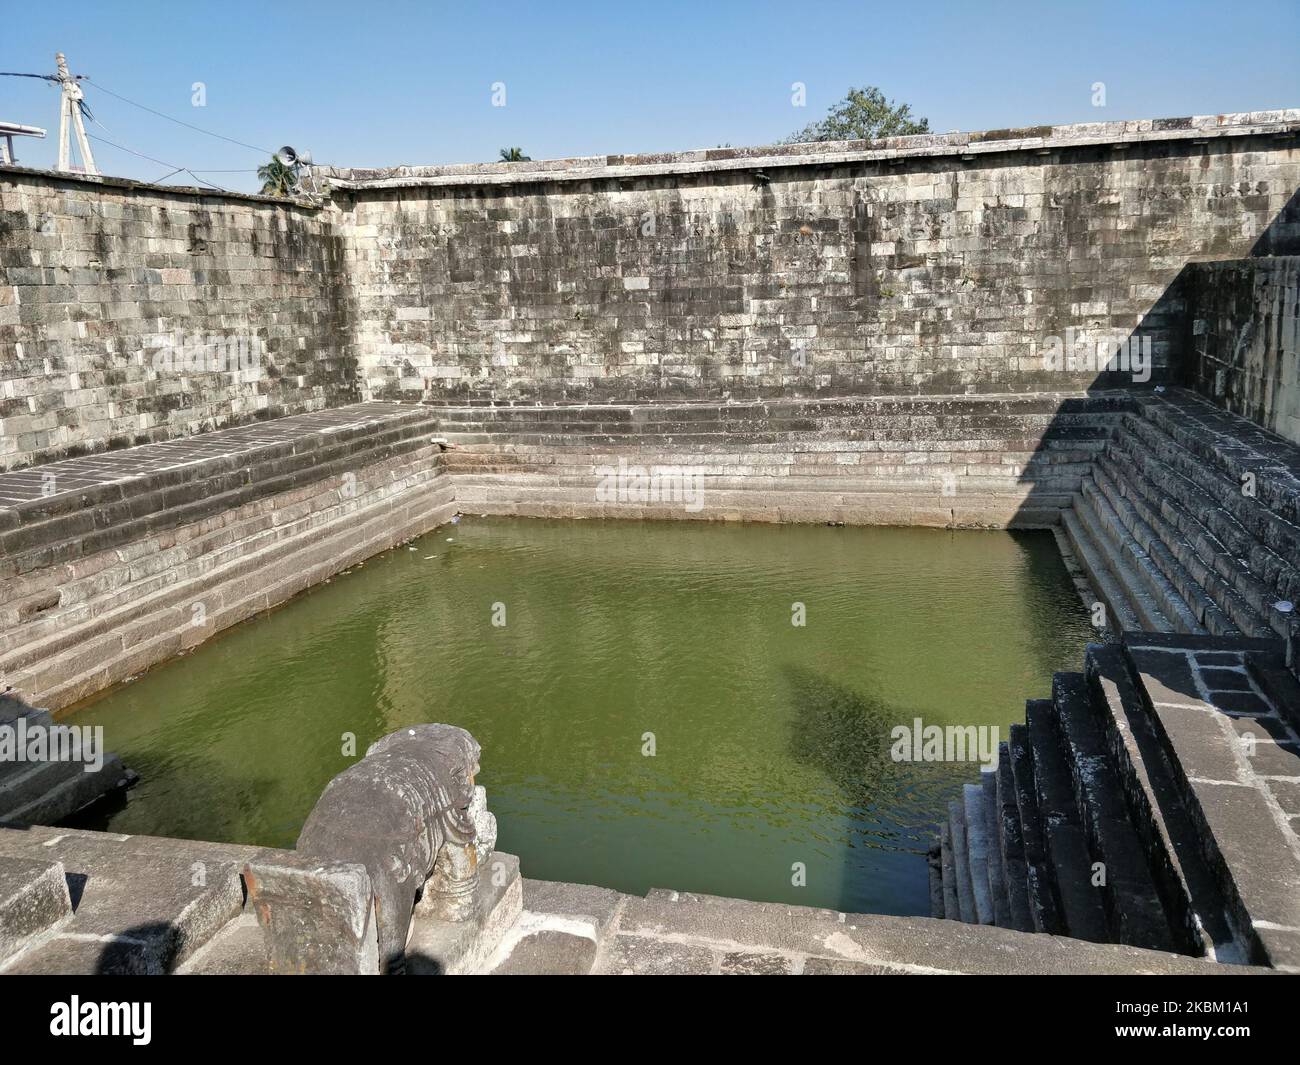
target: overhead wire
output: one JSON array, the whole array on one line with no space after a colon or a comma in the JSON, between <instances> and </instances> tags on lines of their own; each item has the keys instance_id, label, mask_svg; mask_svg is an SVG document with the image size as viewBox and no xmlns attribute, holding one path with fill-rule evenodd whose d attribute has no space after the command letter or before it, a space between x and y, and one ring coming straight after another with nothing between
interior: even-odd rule
<instances>
[{"instance_id":1,"label":"overhead wire","mask_svg":"<svg viewBox=\"0 0 1300 1065\"><path fill-rule=\"evenodd\" d=\"M157 110L114 91L85 75L76 75L77 80L92 86L96 89L139 109L199 133L269 156L276 155L274 151L208 130ZM194 169L165 162L104 137L87 133L92 139L137 157L172 168L168 174L153 183L157 184L179 173L187 174L203 184L219 191L229 191L201 177L203 173L257 173L257 169ZM27 77L57 83L61 80L55 75L32 74L13 72L0 72L0 76ZM78 104L84 116L107 132L112 133L91 111L82 99Z\"/></svg>"}]
</instances>

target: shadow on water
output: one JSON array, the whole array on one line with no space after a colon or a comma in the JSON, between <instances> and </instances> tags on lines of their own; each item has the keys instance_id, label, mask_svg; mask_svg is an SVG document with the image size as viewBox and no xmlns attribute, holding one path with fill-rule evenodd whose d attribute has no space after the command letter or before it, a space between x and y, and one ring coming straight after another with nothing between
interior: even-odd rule
<instances>
[{"instance_id":1,"label":"shadow on water","mask_svg":"<svg viewBox=\"0 0 1300 1065\"><path fill-rule=\"evenodd\" d=\"M279 808L272 798L284 785L274 777L237 775L229 771L220 760L189 754L183 761L168 757L158 759L137 755L131 761L141 780L130 790L115 791L59 823L69 828L192 839L239 840L267 846L293 846L301 819L281 824L266 824L265 810ZM157 801L139 826L132 823L131 806L148 795L168 797L160 824Z\"/></svg>"},{"instance_id":2,"label":"shadow on water","mask_svg":"<svg viewBox=\"0 0 1300 1065\"><path fill-rule=\"evenodd\" d=\"M899 721L910 720L911 713L864 695L807 668L786 665L781 671L790 691L792 714L787 749L794 760L823 774L842 797L847 851L840 875L837 909L853 913L863 907L856 900L871 897L882 885L872 882L872 865L861 860L864 850L907 852L918 849L904 826L896 824L892 815L904 775L890 755L890 732ZM877 869L889 879L894 875Z\"/></svg>"},{"instance_id":3,"label":"shadow on water","mask_svg":"<svg viewBox=\"0 0 1300 1065\"><path fill-rule=\"evenodd\" d=\"M905 719L898 712L803 667L785 666L782 673L791 693L791 702L794 712L789 740L789 750L794 759L823 773L841 791L848 807L867 807L878 801L897 768L889 756L889 735L893 722Z\"/></svg>"}]
</instances>

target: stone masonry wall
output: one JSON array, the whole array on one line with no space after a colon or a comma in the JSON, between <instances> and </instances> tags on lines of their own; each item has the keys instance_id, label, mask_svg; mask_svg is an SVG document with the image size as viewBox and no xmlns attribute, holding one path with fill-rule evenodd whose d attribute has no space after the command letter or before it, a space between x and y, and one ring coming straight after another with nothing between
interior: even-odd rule
<instances>
[{"instance_id":1,"label":"stone masonry wall","mask_svg":"<svg viewBox=\"0 0 1300 1065\"><path fill-rule=\"evenodd\" d=\"M1188 270L1189 325L1187 370L1190 384L1204 396L1300 444L1300 256L1196 264Z\"/></svg>"},{"instance_id":2,"label":"stone masonry wall","mask_svg":"<svg viewBox=\"0 0 1300 1065\"><path fill-rule=\"evenodd\" d=\"M463 166L321 171L333 200L318 206L9 168L0 171L0 470L369 398L571 402L1065 391L1132 383L1129 375L1102 376L1094 359L1053 371L1042 360L1049 343L1117 342L1132 335L1150 343L1155 381L1169 375L1181 341L1185 266L1196 260L1300 253L1300 110L656 155Z\"/></svg>"},{"instance_id":3,"label":"stone masonry wall","mask_svg":"<svg viewBox=\"0 0 1300 1065\"><path fill-rule=\"evenodd\" d=\"M900 138L894 150L854 152L867 141L797 149L722 150L676 156L338 172L358 326L357 349L364 390L373 397L615 401L789 395L1010 392L1070 389L1101 383L1091 365L1060 373L1043 369L1046 339L1148 337L1160 380L1174 355L1183 305L1175 280L1189 261L1300 250L1300 152L1294 135L1217 136L1215 123L1254 115L1063 128L947 137Z\"/></svg>"},{"instance_id":4,"label":"stone masonry wall","mask_svg":"<svg viewBox=\"0 0 1300 1065\"><path fill-rule=\"evenodd\" d=\"M340 244L320 210L253 197L208 196L106 179L91 181L6 168L0 187L0 470L111 446L125 446L272 416L337 406L355 397L339 298Z\"/></svg>"}]
</instances>

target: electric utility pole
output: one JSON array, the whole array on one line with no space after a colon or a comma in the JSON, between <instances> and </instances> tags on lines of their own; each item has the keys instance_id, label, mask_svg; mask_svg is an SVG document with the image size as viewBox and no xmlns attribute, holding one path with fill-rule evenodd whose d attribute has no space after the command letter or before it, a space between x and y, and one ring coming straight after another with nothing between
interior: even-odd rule
<instances>
[{"instance_id":1,"label":"electric utility pole","mask_svg":"<svg viewBox=\"0 0 1300 1065\"><path fill-rule=\"evenodd\" d=\"M72 172L70 134L75 133L82 161L81 172L93 175L98 174L82 118L81 103L84 96L75 76L70 74L63 53L56 54L57 78L61 88L61 101L59 134L58 171Z\"/></svg>"}]
</instances>

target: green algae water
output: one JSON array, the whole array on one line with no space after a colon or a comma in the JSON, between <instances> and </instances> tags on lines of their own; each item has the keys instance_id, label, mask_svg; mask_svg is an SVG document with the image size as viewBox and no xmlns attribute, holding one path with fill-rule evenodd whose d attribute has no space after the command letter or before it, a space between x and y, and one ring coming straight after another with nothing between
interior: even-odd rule
<instances>
[{"instance_id":1,"label":"green algae water","mask_svg":"<svg viewBox=\"0 0 1300 1065\"><path fill-rule=\"evenodd\" d=\"M446 721L469 729L483 746L481 782L500 824L499 849L519 855L525 876L596 884L640 894L654 886L863 912L928 914L926 851L949 801L978 776L977 763L901 763L890 757L891 729L898 724L1006 726L1023 718L1024 699L1048 694L1053 670L1078 668L1091 629L1049 533L466 518L364 564L73 712L65 721L105 727L105 743L142 777L125 802L93 813L92 826L115 831L289 847L327 781L355 759L343 751L349 733L357 750L405 724Z\"/></svg>"}]
</instances>

